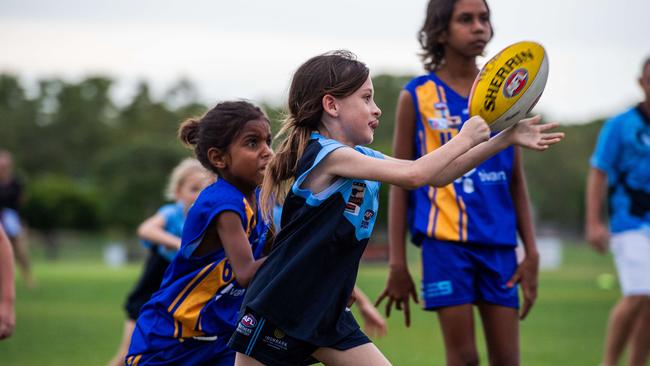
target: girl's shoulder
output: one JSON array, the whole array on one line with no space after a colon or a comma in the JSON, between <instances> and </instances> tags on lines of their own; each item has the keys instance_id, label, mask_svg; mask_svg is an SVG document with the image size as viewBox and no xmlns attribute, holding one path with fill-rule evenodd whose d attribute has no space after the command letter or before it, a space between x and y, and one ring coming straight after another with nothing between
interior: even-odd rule
<instances>
[{"instance_id":1,"label":"girl's shoulder","mask_svg":"<svg viewBox=\"0 0 650 366\"><path fill-rule=\"evenodd\" d=\"M412 91L416 88L430 81L432 81L437 84L442 83L442 81L432 72L420 75L413 78L406 84L404 88L408 91Z\"/></svg>"},{"instance_id":2,"label":"girl's shoulder","mask_svg":"<svg viewBox=\"0 0 650 366\"><path fill-rule=\"evenodd\" d=\"M236 188L225 180L219 178L216 182L205 188L199 195L191 207L188 213L187 221L204 221L206 218L209 219L224 211L233 211L237 213L241 216L243 221L247 221L248 215L247 202L245 196Z\"/></svg>"}]
</instances>

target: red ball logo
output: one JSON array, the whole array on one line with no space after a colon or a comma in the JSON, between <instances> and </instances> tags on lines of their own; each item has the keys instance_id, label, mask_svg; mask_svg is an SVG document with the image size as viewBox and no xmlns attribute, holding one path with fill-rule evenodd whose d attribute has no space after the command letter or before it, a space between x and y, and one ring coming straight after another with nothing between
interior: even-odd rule
<instances>
[{"instance_id":1,"label":"red ball logo","mask_svg":"<svg viewBox=\"0 0 650 366\"><path fill-rule=\"evenodd\" d=\"M504 97L511 98L517 95L523 90L527 83L528 79L528 73L526 69L521 68L514 71L507 79L504 84L503 91Z\"/></svg>"}]
</instances>

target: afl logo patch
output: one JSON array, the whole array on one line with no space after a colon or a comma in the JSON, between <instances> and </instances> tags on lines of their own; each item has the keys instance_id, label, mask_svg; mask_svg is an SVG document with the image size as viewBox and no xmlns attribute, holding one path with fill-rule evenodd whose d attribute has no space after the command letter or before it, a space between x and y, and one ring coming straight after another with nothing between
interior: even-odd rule
<instances>
[{"instance_id":1,"label":"afl logo patch","mask_svg":"<svg viewBox=\"0 0 650 366\"><path fill-rule=\"evenodd\" d=\"M273 334L275 338L280 339L284 338L285 334L281 329L277 328L276 327Z\"/></svg>"},{"instance_id":2,"label":"afl logo patch","mask_svg":"<svg viewBox=\"0 0 650 366\"><path fill-rule=\"evenodd\" d=\"M526 69L521 68L514 71L506 80L504 84L503 91L504 97L511 98L517 95L523 90L527 83L528 79L528 73Z\"/></svg>"},{"instance_id":3,"label":"afl logo patch","mask_svg":"<svg viewBox=\"0 0 650 366\"><path fill-rule=\"evenodd\" d=\"M251 314L247 314L243 317L242 318L240 323L244 326L248 328L253 328L255 327L257 322L255 318Z\"/></svg>"}]
</instances>

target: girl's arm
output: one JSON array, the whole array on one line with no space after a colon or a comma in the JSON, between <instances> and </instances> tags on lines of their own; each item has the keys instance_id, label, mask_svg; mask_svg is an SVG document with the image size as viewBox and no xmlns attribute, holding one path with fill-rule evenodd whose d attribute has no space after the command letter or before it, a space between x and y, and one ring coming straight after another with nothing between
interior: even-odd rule
<instances>
[{"instance_id":1,"label":"girl's arm","mask_svg":"<svg viewBox=\"0 0 650 366\"><path fill-rule=\"evenodd\" d=\"M178 237L165 231L166 219L162 214L158 213L143 221L138 228L137 232L139 237L154 243L159 244L167 248L177 250L181 247L181 239Z\"/></svg>"},{"instance_id":2,"label":"girl's arm","mask_svg":"<svg viewBox=\"0 0 650 366\"><path fill-rule=\"evenodd\" d=\"M216 218L216 227L219 238L235 274L236 280L241 287L247 287L256 272L266 258L255 260L249 240L243 228L240 217L237 213L230 211L225 211Z\"/></svg>"},{"instance_id":3,"label":"girl's arm","mask_svg":"<svg viewBox=\"0 0 650 366\"><path fill-rule=\"evenodd\" d=\"M525 253L525 257L518 267L512 278L508 281L507 286L512 287L517 283L521 283L521 289L523 294L524 302L520 312L520 318L524 319L532 307L537 297L539 262L539 256L535 241L535 234L529 204L529 198L522 160L522 154L520 148L515 148L514 167L511 186L511 193L514 203L517 221L517 229L523 243Z\"/></svg>"},{"instance_id":4,"label":"girl's arm","mask_svg":"<svg viewBox=\"0 0 650 366\"><path fill-rule=\"evenodd\" d=\"M387 326L385 321L380 314L367 297L357 286L355 286L352 295L357 305L364 322L364 329L365 333L371 336L381 337L386 335L387 331Z\"/></svg>"},{"instance_id":5,"label":"girl's arm","mask_svg":"<svg viewBox=\"0 0 650 366\"><path fill-rule=\"evenodd\" d=\"M445 186L491 156L509 146L515 144L533 149L543 150L563 139L564 133L549 133L545 131L557 127L556 123L538 125L541 118L537 117L523 120L484 143L489 135L488 125L476 115L468 120L457 135L444 145L414 161L391 159L382 160L366 156L350 148L343 148L333 151L325 160L319 173L326 175L380 181L410 189L416 188L424 185ZM457 159L467 152L467 156Z\"/></svg>"},{"instance_id":6,"label":"girl's arm","mask_svg":"<svg viewBox=\"0 0 650 366\"><path fill-rule=\"evenodd\" d=\"M0 225L0 340L9 337L13 332L15 325L15 310L14 306L15 296L13 251L9 239L5 234L4 229Z\"/></svg>"},{"instance_id":7,"label":"girl's arm","mask_svg":"<svg viewBox=\"0 0 650 366\"><path fill-rule=\"evenodd\" d=\"M542 116L538 115L534 117L522 120L511 128L505 130L486 142L479 144L449 164L445 170L438 177L438 179L450 182L461 176L471 169L512 144L518 145L524 147L534 150L542 151L547 149L551 145L561 141L564 135L560 132L550 133L545 132L558 126L558 123L552 123L540 125Z\"/></svg>"},{"instance_id":8,"label":"girl's arm","mask_svg":"<svg viewBox=\"0 0 650 366\"><path fill-rule=\"evenodd\" d=\"M389 255L389 263L390 269L385 290L378 297L375 305L379 306L383 299L388 297L384 313L389 316L393 303L399 309L404 309L405 325L410 326L410 308L409 303L411 297L417 303L417 293L414 282L409 271L406 258L407 213L409 192L403 188L392 185L389 192L388 223ZM402 91L398 101L393 144L393 152L396 159L412 160L413 156L416 116L412 100L408 92Z\"/></svg>"},{"instance_id":9,"label":"girl's arm","mask_svg":"<svg viewBox=\"0 0 650 366\"><path fill-rule=\"evenodd\" d=\"M450 182L438 180L438 175L454 160L479 143L489 139L489 129L486 123L479 117L474 117L465 123L459 134L441 147L414 161L409 161L394 159L377 159L362 154L351 148L340 148L333 151L320 165L318 173L323 175L380 181L409 189L413 189L425 185L444 186ZM505 139L499 140L505 149Z\"/></svg>"},{"instance_id":10,"label":"girl's arm","mask_svg":"<svg viewBox=\"0 0 650 366\"><path fill-rule=\"evenodd\" d=\"M489 136L489 128L482 118L475 116L468 120L457 135L444 145L414 161L391 159L382 160L366 156L350 148L343 148L333 151L323 163L320 173L335 176L380 181L409 189L413 189L424 185L445 186L488 158L509 146L515 144L533 149L544 150L550 145L557 143L564 137L563 133L548 133L547 130L557 127L556 123L538 125L542 117L538 116L523 120L484 143Z\"/></svg>"}]
</instances>

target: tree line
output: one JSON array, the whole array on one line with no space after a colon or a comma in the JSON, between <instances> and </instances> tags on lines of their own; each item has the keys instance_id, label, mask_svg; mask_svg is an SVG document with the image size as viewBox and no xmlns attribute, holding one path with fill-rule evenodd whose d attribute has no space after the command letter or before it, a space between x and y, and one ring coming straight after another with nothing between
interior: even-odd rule
<instances>
[{"instance_id":1,"label":"tree line","mask_svg":"<svg viewBox=\"0 0 650 366\"><path fill-rule=\"evenodd\" d=\"M26 184L26 200L22 214L30 226L45 233L54 233L61 228L103 232L113 230L132 236L136 225L156 210L163 201L163 191L170 170L184 157L192 155L176 138L176 131L180 122L187 117L201 115L211 106L202 104L192 83L186 80L179 81L158 98L153 96L147 83L143 81L137 86L134 95L125 103L117 104L111 92L116 81L104 76L88 77L78 82L50 79L39 80L35 90L28 92L16 75L4 74L0 76L0 148L13 152L16 171ZM538 224L576 233L582 228L585 179L590 155L602 120L561 127L567 134L564 142L543 153L525 151L524 158L529 189ZM373 78L376 94L375 98L383 113L372 147L387 153L391 152L396 100L399 93L409 76L379 75ZM276 132L283 115L283 106L263 105ZM382 188L382 210L379 216L379 225L385 226L388 188L385 184Z\"/></svg>"}]
</instances>

